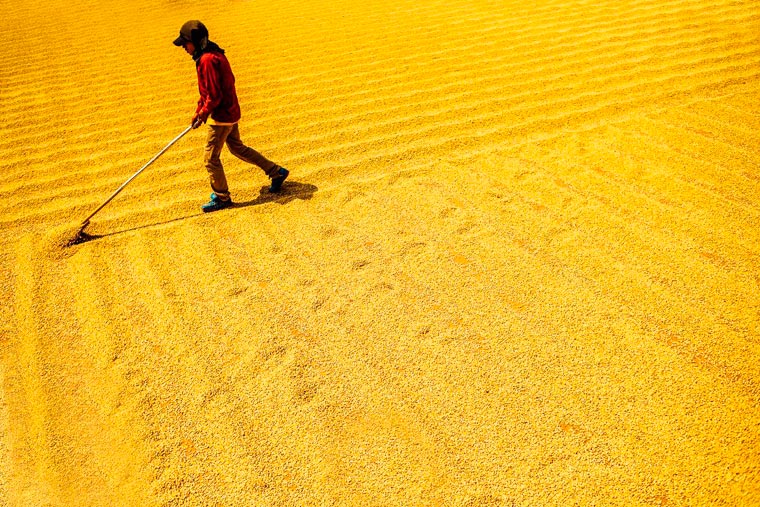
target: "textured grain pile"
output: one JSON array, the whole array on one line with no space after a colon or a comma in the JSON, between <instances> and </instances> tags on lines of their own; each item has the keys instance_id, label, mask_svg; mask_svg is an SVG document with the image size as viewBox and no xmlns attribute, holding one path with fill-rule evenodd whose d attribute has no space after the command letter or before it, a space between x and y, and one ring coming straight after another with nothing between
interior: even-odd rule
<instances>
[{"instance_id":1,"label":"textured grain pile","mask_svg":"<svg viewBox=\"0 0 760 507\"><path fill-rule=\"evenodd\" d=\"M735 0L536 1L436 0L166 2L0 0L0 168L0 506L485 505L760 505L760 2ZM210 190L201 161L204 130L190 132L93 220L91 241L63 250L61 238L189 123L197 97L194 64L172 41L184 20L201 18L232 62L243 112L242 139L292 171L282 195L271 196L263 173L223 154L236 207L206 216L199 211Z\"/></svg>"}]
</instances>

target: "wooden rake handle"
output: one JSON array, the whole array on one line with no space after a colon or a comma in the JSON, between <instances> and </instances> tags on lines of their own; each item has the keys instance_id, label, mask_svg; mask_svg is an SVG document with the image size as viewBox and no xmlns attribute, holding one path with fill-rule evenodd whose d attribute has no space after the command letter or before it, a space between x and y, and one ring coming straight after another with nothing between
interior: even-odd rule
<instances>
[{"instance_id":1,"label":"wooden rake handle","mask_svg":"<svg viewBox=\"0 0 760 507\"><path fill-rule=\"evenodd\" d=\"M132 181L142 172L154 162L172 146L191 130L199 126L201 122L196 122L196 123L188 127L170 142L144 165L126 181L102 204L83 221L80 231L84 229L89 223L92 218L109 203Z\"/></svg>"}]
</instances>

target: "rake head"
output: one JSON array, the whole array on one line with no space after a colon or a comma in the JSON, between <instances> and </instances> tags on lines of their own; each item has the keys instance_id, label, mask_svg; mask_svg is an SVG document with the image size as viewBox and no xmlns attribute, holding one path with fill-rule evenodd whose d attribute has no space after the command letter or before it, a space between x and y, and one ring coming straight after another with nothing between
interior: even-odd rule
<instances>
[{"instance_id":1,"label":"rake head","mask_svg":"<svg viewBox=\"0 0 760 507\"><path fill-rule=\"evenodd\" d=\"M76 233L68 242L66 245L68 247L80 244L90 240L95 239L96 236L90 235L83 231L90 224L89 220L86 220L81 226Z\"/></svg>"}]
</instances>

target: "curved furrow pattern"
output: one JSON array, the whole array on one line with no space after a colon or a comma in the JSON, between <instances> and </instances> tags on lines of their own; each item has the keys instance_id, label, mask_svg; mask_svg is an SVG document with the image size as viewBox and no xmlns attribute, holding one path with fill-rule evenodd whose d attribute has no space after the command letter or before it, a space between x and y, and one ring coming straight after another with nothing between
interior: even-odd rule
<instances>
[{"instance_id":1,"label":"curved furrow pattern","mask_svg":"<svg viewBox=\"0 0 760 507\"><path fill-rule=\"evenodd\" d=\"M536 2L477 0L316 0L194 3L102 0L0 1L5 42L0 49L0 286L0 505L469 505L755 505L760 503L760 306L760 170L757 154L760 138L760 4L754 0L543 0ZM272 195L264 172L223 151L222 158L235 206L208 215L199 209L211 192L202 159L206 126L185 136L91 221L84 243L67 246L80 222L187 125L198 94L194 62L171 42L185 19L202 19L232 62L243 116L239 126L243 141L291 171L281 193Z\"/></svg>"}]
</instances>

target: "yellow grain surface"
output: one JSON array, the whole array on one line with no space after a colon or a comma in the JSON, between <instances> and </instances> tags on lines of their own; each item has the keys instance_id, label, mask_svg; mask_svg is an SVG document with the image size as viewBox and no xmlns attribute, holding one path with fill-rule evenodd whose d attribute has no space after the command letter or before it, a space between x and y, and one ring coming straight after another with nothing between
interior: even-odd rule
<instances>
[{"instance_id":1,"label":"yellow grain surface","mask_svg":"<svg viewBox=\"0 0 760 507\"><path fill-rule=\"evenodd\" d=\"M362 505L527 506L610 505L760 505L760 2L736 0L539 0L535 2L472 0L122 1L0 0L0 308L0 506L181 506ZM199 210L210 189L200 161L204 132L192 131L97 216L87 231L99 238L62 251L59 240L188 123L197 95L193 62L171 43L184 20L202 18L232 61L243 111L242 139L292 171L282 196L269 196L263 174L228 155L223 156L237 208L205 216Z\"/></svg>"}]
</instances>

